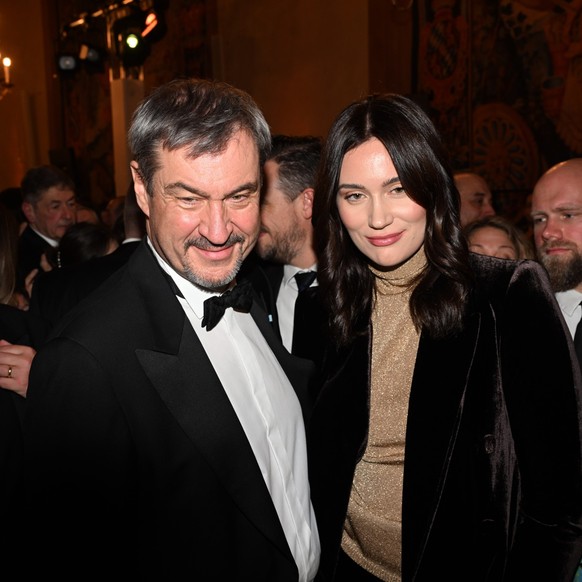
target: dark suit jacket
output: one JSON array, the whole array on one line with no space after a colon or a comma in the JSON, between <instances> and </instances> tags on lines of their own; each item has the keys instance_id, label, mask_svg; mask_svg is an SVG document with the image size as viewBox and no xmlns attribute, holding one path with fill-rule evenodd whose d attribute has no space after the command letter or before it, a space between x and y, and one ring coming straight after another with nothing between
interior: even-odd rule
<instances>
[{"instance_id":1,"label":"dark suit jacket","mask_svg":"<svg viewBox=\"0 0 582 582\"><path fill-rule=\"evenodd\" d=\"M21 515L21 504L17 502L20 491L20 475L23 451L23 440L22 425L26 400L12 391L0 388L0 561L5 562L9 552L9 545L14 542L14 532L11 526L12 519L19 519ZM0 338L14 344L24 345L39 348L47 332L29 313L8 305L0 304Z\"/></svg>"},{"instance_id":2,"label":"dark suit jacket","mask_svg":"<svg viewBox=\"0 0 582 582\"><path fill-rule=\"evenodd\" d=\"M84 263L40 273L35 280L30 303L30 312L51 328L67 313L83 299L96 289L118 269L128 261L134 251L139 245L139 241L122 244L111 254L92 259Z\"/></svg>"},{"instance_id":3,"label":"dark suit jacket","mask_svg":"<svg viewBox=\"0 0 582 582\"><path fill-rule=\"evenodd\" d=\"M40 263L41 255L52 247L28 225L21 234L19 238L18 253L18 266L17 270L18 284L20 288L24 288L24 279L33 269L40 268Z\"/></svg>"},{"instance_id":4,"label":"dark suit jacket","mask_svg":"<svg viewBox=\"0 0 582 582\"><path fill-rule=\"evenodd\" d=\"M322 356L323 346L320 340L322 334L321 328L324 324L324 312L318 299L317 287L311 287L299 295L295 308L293 327L293 336L291 353L303 358L309 358L318 365ZM262 261L256 257L246 263L243 273L251 282L261 301L261 305L269 315L269 319L277 336L281 339L281 335L276 302L284 273L284 265Z\"/></svg>"},{"instance_id":5,"label":"dark suit jacket","mask_svg":"<svg viewBox=\"0 0 582 582\"><path fill-rule=\"evenodd\" d=\"M402 511L402 582L425 582L441 576L449 582L510 581L571 582L582 551L582 433L581 382L570 337L542 267L532 261L517 262L473 256L476 284L462 333L447 339L431 339L425 332L421 335L410 394L406 439ZM327 377L314 408L309 433L312 496L322 544L320 580L332 580L355 467L366 447L369 413L370 333L330 359Z\"/></svg>"},{"instance_id":6,"label":"dark suit jacket","mask_svg":"<svg viewBox=\"0 0 582 582\"><path fill-rule=\"evenodd\" d=\"M263 308L267 313L271 324L278 338L281 338L276 302L283 276L283 265L264 261L253 254L245 261L242 271L243 276L250 280Z\"/></svg>"},{"instance_id":7,"label":"dark suit jacket","mask_svg":"<svg viewBox=\"0 0 582 582\"><path fill-rule=\"evenodd\" d=\"M53 337L36 357L32 369L25 422L27 451L26 482L30 505L26 546L32 570L39 563L42 571L75 574L127 575L134 579L175 580L217 580L297 581L297 570L269 494L247 438L225 392L197 336L145 241L126 265L61 321ZM254 306L251 313L289 377L306 413L308 385L313 365L288 354L273 335L264 312Z\"/></svg>"}]
</instances>

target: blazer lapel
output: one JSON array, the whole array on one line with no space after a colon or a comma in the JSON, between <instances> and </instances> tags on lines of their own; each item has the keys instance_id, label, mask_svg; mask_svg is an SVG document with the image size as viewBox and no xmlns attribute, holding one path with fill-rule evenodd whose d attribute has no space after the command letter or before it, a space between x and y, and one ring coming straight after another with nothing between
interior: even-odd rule
<instances>
[{"instance_id":1,"label":"blazer lapel","mask_svg":"<svg viewBox=\"0 0 582 582\"><path fill-rule=\"evenodd\" d=\"M208 358L186 318L184 323L183 338L177 355L139 349L137 355L143 368L171 413L217 475L242 512L269 538L277 545L284 554L291 555L275 509L252 450L236 414Z\"/></svg>"},{"instance_id":2,"label":"blazer lapel","mask_svg":"<svg viewBox=\"0 0 582 582\"><path fill-rule=\"evenodd\" d=\"M422 333L420 341L410 395L406 438L405 467L403 490L403 547L410 549L403 557L403 569L409 564L414 570L420 562L424 546L430 532L430 527L438 506L455 446L465 404L467 382L475 359L481 322L480 314L472 314L467 319L464 331L455 337L435 340ZM414 506L407 501L414 499ZM424 535L418 535L418 531L424 531Z\"/></svg>"},{"instance_id":3,"label":"blazer lapel","mask_svg":"<svg viewBox=\"0 0 582 582\"><path fill-rule=\"evenodd\" d=\"M243 513L287 556L292 559L280 522L251 447L235 412L206 353L161 270L150 252L140 248L130 267L136 272L147 268L147 278L140 277L146 304L161 307L149 310L155 337L155 349L138 349L136 354L143 369L170 412L222 482Z\"/></svg>"}]
</instances>

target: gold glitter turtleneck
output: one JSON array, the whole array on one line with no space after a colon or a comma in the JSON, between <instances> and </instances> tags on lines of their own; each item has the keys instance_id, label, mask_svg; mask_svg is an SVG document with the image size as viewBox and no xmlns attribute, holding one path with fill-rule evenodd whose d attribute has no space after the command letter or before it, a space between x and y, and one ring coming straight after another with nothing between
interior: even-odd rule
<instances>
[{"instance_id":1,"label":"gold glitter turtleneck","mask_svg":"<svg viewBox=\"0 0 582 582\"><path fill-rule=\"evenodd\" d=\"M341 547L354 561L383 581L396 582L401 581L401 509L405 435L409 397L419 338L410 315L409 302L412 289L406 286L427 264L422 247L416 254L403 264L389 271L381 271L371 268L376 277L376 299L372 314L372 363L369 432L367 447L363 457L356 468Z\"/></svg>"}]
</instances>

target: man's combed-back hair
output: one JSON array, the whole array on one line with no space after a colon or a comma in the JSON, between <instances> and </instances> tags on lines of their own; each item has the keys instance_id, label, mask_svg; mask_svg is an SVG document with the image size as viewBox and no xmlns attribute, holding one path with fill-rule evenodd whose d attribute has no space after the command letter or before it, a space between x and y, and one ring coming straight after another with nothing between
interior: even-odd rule
<instances>
[{"instance_id":1,"label":"man's combed-back hair","mask_svg":"<svg viewBox=\"0 0 582 582\"><path fill-rule=\"evenodd\" d=\"M279 186L289 200L293 201L304 191L309 188L314 188L322 149L322 139L314 136L293 136L278 134L272 137L272 146L269 158L278 164L278 176Z\"/></svg>"},{"instance_id":2,"label":"man's combed-back hair","mask_svg":"<svg viewBox=\"0 0 582 582\"><path fill-rule=\"evenodd\" d=\"M55 166L49 165L44 165L35 167L29 169L24 176L21 183L22 200L33 205L39 201L45 192L54 187L58 189L75 191L75 185L73 180L66 172Z\"/></svg>"},{"instance_id":3,"label":"man's combed-back hair","mask_svg":"<svg viewBox=\"0 0 582 582\"><path fill-rule=\"evenodd\" d=\"M152 194L152 182L154 174L159 168L159 153L163 150L172 151L186 146L192 158L207 154L218 154L224 151L233 135L241 130L248 132L257 146L261 167L270 151L271 137L269 127L260 109L247 93L223 82L198 79L177 79L153 90L135 111L128 134L128 140L133 160L137 162L140 175L149 194Z\"/></svg>"},{"instance_id":4,"label":"man's combed-back hair","mask_svg":"<svg viewBox=\"0 0 582 582\"><path fill-rule=\"evenodd\" d=\"M347 344L357 335L366 332L375 296L375 278L369 267L369 261L355 246L340 219L337 204L337 194L342 163L346 153L374 137L386 147L405 191L409 197L426 210L426 225L424 248L428 264L416 280L410 303L411 314L417 329L426 331L434 337L441 337L454 333L460 328L471 281L467 247L459 223L459 195L454 183L448 160L448 155L434 126L422 109L411 100L401 95L371 95L346 107L333 123L326 141L316 187L313 218L316 250L318 257L318 279L325 302L329 310L331 331L340 344Z\"/></svg>"}]
</instances>

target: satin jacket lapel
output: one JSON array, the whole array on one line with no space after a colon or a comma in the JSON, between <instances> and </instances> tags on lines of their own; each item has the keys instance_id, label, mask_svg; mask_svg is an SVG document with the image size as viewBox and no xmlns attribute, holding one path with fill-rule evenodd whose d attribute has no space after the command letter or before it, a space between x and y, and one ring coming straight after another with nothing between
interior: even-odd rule
<instances>
[{"instance_id":1,"label":"satin jacket lapel","mask_svg":"<svg viewBox=\"0 0 582 582\"><path fill-rule=\"evenodd\" d=\"M142 284L146 305L160 306L160 309L151 309L148 314L152 319L153 329L161 332L156 338L156 350L140 349L136 353L142 367L168 409L216 474L244 514L292 560L291 554L277 515L248 440L213 367L168 283L152 256L153 264L141 252L134 264L134 268L147 264L148 279Z\"/></svg>"},{"instance_id":2,"label":"satin jacket lapel","mask_svg":"<svg viewBox=\"0 0 582 582\"><path fill-rule=\"evenodd\" d=\"M479 313L467 317L466 329L458 336L446 339L434 340L422 334L419 345L410 396L406 440L404 485L403 494L403 546L412 550L402 559L409 564L418 564L436 512L457 438L465 402L467 383L474 362L479 336L481 319ZM414 507L406 502L414 498ZM423 530L426 534L421 536L417 533Z\"/></svg>"}]
</instances>

